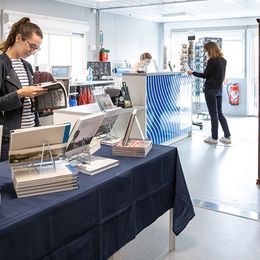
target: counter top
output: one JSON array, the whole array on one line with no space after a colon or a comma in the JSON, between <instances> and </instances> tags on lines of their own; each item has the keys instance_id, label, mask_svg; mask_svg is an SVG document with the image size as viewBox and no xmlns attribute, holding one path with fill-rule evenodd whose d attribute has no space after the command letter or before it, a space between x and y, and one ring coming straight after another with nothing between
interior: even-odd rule
<instances>
[{"instance_id":1,"label":"counter top","mask_svg":"<svg viewBox=\"0 0 260 260\"><path fill-rule=\"evenodd\" d=\"M175 72L163 71L161 72L155 72L139 73L134 72L132 73L123 73L123 76L149 76L164 75L175 75L186 74L183 72Z\"/></svg>"},{"instance_id":2,"label":"counter top","mask_svg":"<svg viewBox=\"0 0 260 260\"><path fill-rule=\"evenodd\" d=\"M78 82L74 82L70 83L70 86L74 86L89 85L106 85L111 84L111 85L115 83L115 81L113 80L101 80L97 81L95 79L94 81L90 81Z\"/></svg>"}]
</instances>

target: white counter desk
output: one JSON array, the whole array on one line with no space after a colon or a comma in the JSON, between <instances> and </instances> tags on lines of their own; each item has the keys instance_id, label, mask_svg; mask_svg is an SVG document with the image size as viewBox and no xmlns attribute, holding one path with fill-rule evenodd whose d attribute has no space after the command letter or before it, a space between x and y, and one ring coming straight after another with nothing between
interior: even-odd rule
<instances>
[{"instance_id":1,"label":"white counter desk","mask_svg":"<svg viewBox=\"0 0 260 260\"><path fill-rule=\"evenodd\" d=\"M53 120L55 124L58 124L66 122L70 122L72 126L70 127L72 128L76 122L78 117L83 116L90 115L88 114L96 113L101 111L97 103L91 103L93 104L82 105L71 107L66 108L62 109L58 109L53 111ZM137 113L138 117L144 110L144 106L134 106L136 107L127 108L123 108L119 110L119 114L114 126L113 127L112 134L117 136L118 137L123 137L126 130L127 124L130 117L130 115L134 109L135 108L137 109ZM133 130L133 134L130 135L132 136L140 138L141 138L140 132L139 131L136 125L134 123Z\"/></svg>"},{"instance_id":2,"label":"white counter desk","mask_svg":"<svg viewBox=\"0 0 260 260\"><path fill-rule=\"evenodd\" d=\"M166 73L127 73L122 75L122 81L127 83L133 106L144 106L145 108L138 116L142 128L147 137L151 139L154 144L168 143L176 141L191 134L192 126L192 81L191 77L184 73L164 72Z\"/></svg>"}]
</instances>

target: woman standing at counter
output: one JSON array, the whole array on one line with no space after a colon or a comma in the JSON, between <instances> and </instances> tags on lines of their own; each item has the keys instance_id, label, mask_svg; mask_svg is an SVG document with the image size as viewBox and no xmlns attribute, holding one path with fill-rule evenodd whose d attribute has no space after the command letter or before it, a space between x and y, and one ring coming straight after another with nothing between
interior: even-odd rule
<instances>
[{"instance_id":1,"label":"woman standing at counter","mask_svg":"<svg viewBox=\"0 0 260 260\"><path fill-rule=\"evenodd\" d=\"M20 128L33 127L39 125L39 119L37 114L32 111L32 98L47 92L40 87L36 86L32 86L33 82L33 71L31 66L25 59L31 55L39 51L43 36L41 29L35 24L30 22L30 18L24 17L14 24L13 25L7 38L0 46L0 50L3 52L0 56L0 125L3 125L3 131L1 155L1 161L8 159L9 144L10 134L10 130Z\"/></svg>"},{"instance_id":2,"label":"woman standing at counter","mask_svg":"<svg viewBox=\"0 0 260 260\"><path fill-rule=\"evenodd\" d=\"M201 73L193 71L187 71L188 75L194 75L194 76L206 79L204 86L204 90L206 103L208 108L211 119L211 132L212 136L205 139L204 141L209 144L218 144L218 122L219 120L224 133L224 137L220 138L220 142L227 144L231 144L231 136L227 122L227 121L223 114L222 109L222 92L224 77L225 79L226 63L227 63L223 56L223 54L221 50L217 44L213 42L209 42L204 45L204 51L208 54L208 58L207 65L205 71Z\"/></svg>"}]
</instances>

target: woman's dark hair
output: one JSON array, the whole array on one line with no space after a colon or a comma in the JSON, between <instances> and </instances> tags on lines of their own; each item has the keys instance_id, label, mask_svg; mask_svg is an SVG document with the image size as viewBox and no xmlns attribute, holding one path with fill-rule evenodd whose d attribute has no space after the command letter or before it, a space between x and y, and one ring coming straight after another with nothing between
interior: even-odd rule
<instances>
[{"instance_id":1,"label":"woman's dark hair","mask_svg":"<svg viewBox=\"0 0 260 260\"><path fill-rule=\"evenodd\" d=\"M6 40L0 44L0 50L3 51L7 51L10 46L11 48L14 44L16 39L16 37L19 33L21 35L23 40L25 40L29 38L31 38L32 34L34 33L41 38L43 38L43 34L42 31L39 26L33 23L31 23L30 18L26 17L24 17L12 25L11 29L8 36Z\"/></svg>"}]
</instances>

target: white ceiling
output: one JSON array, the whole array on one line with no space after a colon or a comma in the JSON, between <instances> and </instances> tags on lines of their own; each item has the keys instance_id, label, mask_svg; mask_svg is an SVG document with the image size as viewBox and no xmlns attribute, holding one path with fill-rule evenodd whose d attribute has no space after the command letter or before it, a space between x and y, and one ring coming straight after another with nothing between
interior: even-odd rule
<instances>
[{"instance_id":1,"label":"white ceiling","mask_svg":"<svg viewBox=\"0 0 260 260\"><path fill-rule=\"evenodd\" d=\"M166 22L183 21L217 19L248 17L260 17L260 0L177 0L173 1L161 0L134 0L122 1L100 0L53 0L55 1L77 5L96 9L100 9L101 12L109 12L111 13L129 16L154 22Z\"/></svg>"}]
</instances>

